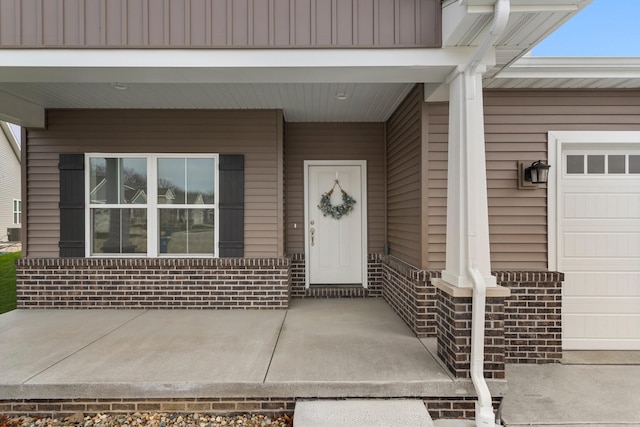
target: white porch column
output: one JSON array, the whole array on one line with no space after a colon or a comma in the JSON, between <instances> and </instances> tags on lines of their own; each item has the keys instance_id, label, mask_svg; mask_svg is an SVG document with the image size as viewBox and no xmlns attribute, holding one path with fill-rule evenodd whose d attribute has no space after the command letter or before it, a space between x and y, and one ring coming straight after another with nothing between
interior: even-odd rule
<instances>
[{"instance_id":1,"label":"white porch column","mask_svg":"<svg viewBox=\"0 0 640 427\"><path fill-rule=\"evenodd\" d=\"M474 266L479 271L488 287L496 286L496 279L491 274L488 217L487 186L485 152L482 82L481 78L484 66L479 66L475 69L467 67L458 69L451 74L448 80L450 86L448 158L447 218L446 237L446 264L441 276L443 280L457 287L473 287L470 268Z\"/></svg>"}]
</instances>

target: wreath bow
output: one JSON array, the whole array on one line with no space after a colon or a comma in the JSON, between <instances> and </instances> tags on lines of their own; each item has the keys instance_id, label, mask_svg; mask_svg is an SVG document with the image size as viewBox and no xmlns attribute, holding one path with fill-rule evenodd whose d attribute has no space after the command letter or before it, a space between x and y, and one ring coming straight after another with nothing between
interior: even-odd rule
<instances>
[{"instance_id":1,"label":"wreath bow","mask_svg":"<svg viewBox=\"0 0 640 427\"><path fill-rule=\"evenodd\" d=\"M320 202L317 206L323 214L323 216L330 216L335 219L339 219L352 211L356 201L342 189L338 180L335 180L333 187L327 192L322 194ZM331 196L337 184L342 194L342 199L343 203L334 207L331 203Z\"/></svg>"}]
</instances>

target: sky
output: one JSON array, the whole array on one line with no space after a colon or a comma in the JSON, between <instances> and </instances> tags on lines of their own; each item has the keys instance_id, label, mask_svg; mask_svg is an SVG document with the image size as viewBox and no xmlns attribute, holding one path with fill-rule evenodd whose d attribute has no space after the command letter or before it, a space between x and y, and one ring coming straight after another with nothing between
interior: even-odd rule
<instances>
[{"instance_id":1,"label":"sky","mask_svg":"<svg viewBox=\"0 0 640 427\"><path fill-rule=\"evenodd\" d=\"M640 56L640 0L594 0L589 5L535 47L532 52L533 56Z\"/></svg>"}]
</instances>

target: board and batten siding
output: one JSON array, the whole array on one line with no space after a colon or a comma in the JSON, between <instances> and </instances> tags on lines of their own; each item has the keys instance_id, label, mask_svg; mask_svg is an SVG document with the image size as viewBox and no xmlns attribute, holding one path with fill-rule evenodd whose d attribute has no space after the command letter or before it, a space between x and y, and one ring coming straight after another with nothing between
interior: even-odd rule
<instances>
[{"instance_id":1,"label":"board and batten siding","mask_svg":"<svg viewBox=\"0 0 640 427\"><path fill-rule=\"evenodd\" d=\"M27 177L27 241L28 257L58 257L58 247L60 220L58 203L60 198L58 162L60 153L102 152L107 153L204 153L243 154L245 167L245 257L272 257L284 255L284 246L280 203L282 199L282 174L278 172L282 157L282 112L278 110L244 111L184 110L49 110L47 116L47 129L29 129L26 147Z\"/></svg>"},{"instance_id":2,"label":"board and batten siding","mask_svg":"<svg viewBox=\"0 0 640 427\"><path fill-rule=\"evenodd\" d=\"M389 243L390 254L418 268L423 268L426 260L423 259L423 244L426 238L423 228L423 199L422 195L423 161L422 157L423 135L423 85L416 85L388 120L386 128L387 134L386 156L387 168L387 239Z\"/></svg>"},{"instance_id":3,"label":"board and batten siding","mask_svg":"<svg viewBox=\"0 0 640 427\"><path fill-rule=\"evenodd\" d=\"M492 268L496 270L547 270L547 194L545 189L517 190L517 161L547 160L547 131L640 131L640 90L603 90L488 90L484 95L485 130L491 253ZM448 104L429 104L429 230L429 269L443 269L445 261L447 154ZM555 169L561 165L550 165Z\"/></svg>"},{"instance_id":4,"label":"board and batten siding","mask_svg":"<svg viewBox=\"0 0 640 427\"><path fill-rule=\"evenodd\" d=\"M286 141L285 146L286 229L287 253L304 253L304 160L367 160L368 218L368 253L382 253L384 244L385 199L384 148L384 123L286 123L285 128Z\"/></svg>"},{"instance_id":5,"label":"board and batten siding","mask_svg":"<svg viewBox=\"0 0 640 427\"><path fill-rule=\"evenodd\" d=\"M261 47L430 47L441 47L441 0L169 0L2 0L0 3L0 46L5 47L121 48L170 47L188 48Z\"/></svg>"}]
</instances>

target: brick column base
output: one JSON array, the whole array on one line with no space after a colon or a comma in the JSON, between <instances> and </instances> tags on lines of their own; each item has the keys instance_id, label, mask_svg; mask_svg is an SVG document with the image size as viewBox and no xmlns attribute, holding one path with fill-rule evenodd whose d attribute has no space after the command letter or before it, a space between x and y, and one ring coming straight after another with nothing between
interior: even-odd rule
<instances>
[{"instance_id":1,"label":"brick column base","mask_svg":"<svg viewBox=\"0 0 640 427\"><path fill-rule=\"evenodd\" d=\"M437 289L437 303L436 307L438 326L437 336L438 346L438 356L445 364L454 376L458 378L470 378L471 343L472 307L472 290L468 288L459 288L452 286L440 279L434 279L433 282ZM509 295L509 290L502 287L488 289L485 310L484 377L491 379L505 379L504 299Z\"/></svg>"}]
</instances>

